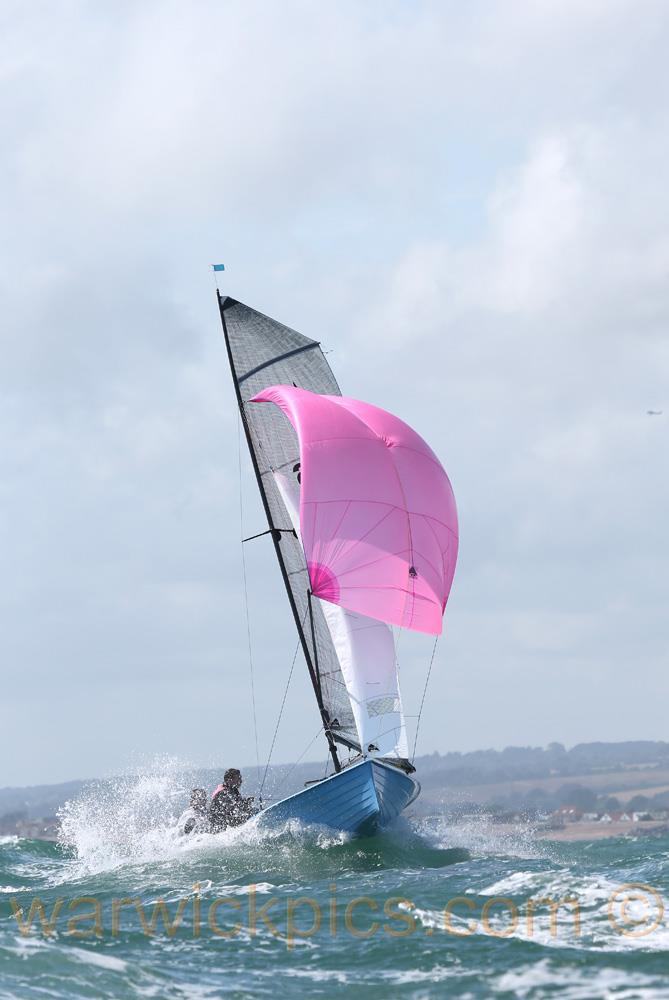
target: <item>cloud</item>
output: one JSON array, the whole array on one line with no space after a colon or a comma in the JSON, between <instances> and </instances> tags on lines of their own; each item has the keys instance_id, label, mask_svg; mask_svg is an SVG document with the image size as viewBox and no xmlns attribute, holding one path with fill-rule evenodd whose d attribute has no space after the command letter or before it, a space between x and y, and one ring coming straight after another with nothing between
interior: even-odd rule
<instances>
[{"instance_id":1,"label":"cloud","mask_svg":"<svg viewBox=\"0 0 669 1000\"><path fill-rule=\"evenodd\" d=\"M629 2L443 5L216 3L119 5L112 12L79 2L5 7L0 38L1 120L6 154L0 167L2 324L0 328L0 540L6 569L0 589L3 729L9 745L22 746L0 784L115 769L125 750L168 750L206 759L254 759L240 562L236 418L207 264L225 260L225 286L238 297L323 341L344 391L389 407L415 425L442 457L454 482L461 518L461 558L421 734L424 749L664 735L668 473L665 419L645 417L647 407L669 410L667 126L666 5L648 2L642 19ZM260 540L247 548L262 746L273 726L294 649L292 627L270 553ZM295 679L277 757L297 757L317 726L307 679ZM406 710L416 710L429 649L403 641ZM245 533L264 527L252 482L245 479Z\"/></svg>"}]
</instances>

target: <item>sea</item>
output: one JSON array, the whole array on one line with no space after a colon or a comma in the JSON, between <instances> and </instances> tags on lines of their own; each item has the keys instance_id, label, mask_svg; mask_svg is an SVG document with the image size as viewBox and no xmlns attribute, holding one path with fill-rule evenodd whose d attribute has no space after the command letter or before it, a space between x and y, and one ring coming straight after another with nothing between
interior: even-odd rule
<instances>
[{"instance_id":1,"label":"sea","mask_svg":"<svg viewBox=\"0 0 669 1000\"><path fill-rule=\"evenodd\" d=\"M251 824L215 835L179 836L174 823L188 792L175 770L157 770L90 787L62 809L60 842L0 838L0 999L88 998L186 1000L325 997L422 998L669 998L669 838L647 836L569 843L538 839L531 829L505 833L481 815L456 824L443 815L406 817L377 837L356 840L296 824L263 833Z\"/></svg>"}]
</instances>

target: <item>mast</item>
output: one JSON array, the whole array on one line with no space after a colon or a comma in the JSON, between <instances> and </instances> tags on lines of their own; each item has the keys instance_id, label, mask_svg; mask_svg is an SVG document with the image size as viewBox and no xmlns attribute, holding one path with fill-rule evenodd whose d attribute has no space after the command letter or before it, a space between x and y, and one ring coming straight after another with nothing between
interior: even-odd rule
<instances>
[{"instance_id":1,"label":"mast","mask_svg":"<svg viewBox=\"0 0 669 1000\"><path fill-rule=\"evenodd\" d=\"M331 731L329 714L324 705L318 667L312 658L304 629L305 623L301 619L289 581L287 568L280 548L281 532L274 523L254 448L233 356L225 317L224 300L217 287L217 300L231 373L240 415L258 487L261 497L274 547L296 626L320 713L335 771L340 772L341 766L334 738ZM314 625L310 591L308 592L308 602L310 625L313 637Z\"/></svg>"}]
</instances>

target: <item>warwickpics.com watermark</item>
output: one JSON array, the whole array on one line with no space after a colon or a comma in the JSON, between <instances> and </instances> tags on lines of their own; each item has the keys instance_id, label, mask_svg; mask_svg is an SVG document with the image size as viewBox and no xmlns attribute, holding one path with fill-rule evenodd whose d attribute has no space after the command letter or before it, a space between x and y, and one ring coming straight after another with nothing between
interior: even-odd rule
<instances>
[{"instance_id":1,"label":"warwickpics.com watermark","mask_svg":"<svg viewBox=\"0 0 669 1000\"><path fill-rule=\"evenodd\" d=\"M48 907L39 896L22 903L12 896L7 903L20 935L63 935L77 939L110 937L117 938L132 925L148 936L234 939L268 932L291 948L298 942L321 934L366 939L380 934L395 938L442 933L458 938L481 934L501 939L519 933L531 939L540 930L545 933L546 916L551 937L581 937L582 907L577 895L529 897L519 903L510 897L494 896L482 903L469 895L453 896L439 910L424 911L409 899L398 895L379 899L361 895L345 902L338 899L336 883L331 883L328 900L296 895L268 895L251 884L245 894L202 899L199 884L194 884L192 894L171 905L161 898L146 904L137 896L101 900L94 896L58 897ZM665 925L666 904L661 891L638 882L618 886L609 896L605 914L613 932L632 938L646 937Z\"/></svg>"}]
</instances>

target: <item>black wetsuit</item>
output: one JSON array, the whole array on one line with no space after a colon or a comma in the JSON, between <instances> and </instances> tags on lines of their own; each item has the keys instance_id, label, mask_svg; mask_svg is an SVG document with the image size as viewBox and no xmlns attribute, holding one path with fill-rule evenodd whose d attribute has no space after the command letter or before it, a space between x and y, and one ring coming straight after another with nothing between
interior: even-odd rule
<instances>
[{"instance_id":1,"label":"black wetsuit","mask_svg":"<svg viewBox=\"0 0 669 1000\"><path fill-rule=\"evenodd\" d=\"M242 797L237 787L224 785L215 792L209 807L209 823L211 832L218 832L227 828L241 825L254 814L253 799Z\"/></svg>"}]
</instances>

